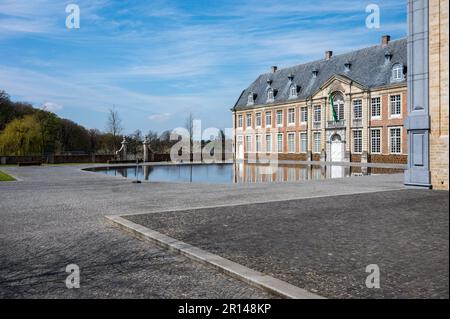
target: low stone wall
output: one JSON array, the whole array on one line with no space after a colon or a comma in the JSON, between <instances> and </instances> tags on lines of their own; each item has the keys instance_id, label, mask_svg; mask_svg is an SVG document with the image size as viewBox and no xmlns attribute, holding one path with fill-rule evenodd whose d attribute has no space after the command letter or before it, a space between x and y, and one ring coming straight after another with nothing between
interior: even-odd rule
<instances>
[{"instance_id":1,"label":"low stone wall","mask_svg":"<svg viewBox=\"0 0 450 319\"><path fill-rule=\"evenodd\" d=\"M0 156L0 164L3 165L12 164L16 164L20 162L38 162L51 164L74 163L105 163L109 160L113 159L115 157L112 155L53 155L43 156L37 155L35 156Z\"/></svg>"}]
</instances>

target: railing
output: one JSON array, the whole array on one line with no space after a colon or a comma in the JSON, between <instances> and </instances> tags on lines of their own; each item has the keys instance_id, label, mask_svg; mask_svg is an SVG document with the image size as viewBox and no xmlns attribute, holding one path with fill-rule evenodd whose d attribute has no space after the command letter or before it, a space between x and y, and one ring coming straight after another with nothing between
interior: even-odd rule
<instances>
[{"instance_id":1,"label":"railing","mask_svg":"<svg viewBox=\"0 0 450 319\"><path fill-rule=\"evenodd\" d=\"M321 122L313 122L313 129L320 129L321 127Z\"/></svg>"},{"instance_id":2,"label":"railing","mask_svg":"<svg viewBox=\"0 0 450 319\"><path fill-rule=\"evenodd\" d=\"M340 120L336 121L332 120L334 121L328 121L327 123L327 127L330 128L341 128L345 127L345 120Z\"/></svg>"}]
</instances>

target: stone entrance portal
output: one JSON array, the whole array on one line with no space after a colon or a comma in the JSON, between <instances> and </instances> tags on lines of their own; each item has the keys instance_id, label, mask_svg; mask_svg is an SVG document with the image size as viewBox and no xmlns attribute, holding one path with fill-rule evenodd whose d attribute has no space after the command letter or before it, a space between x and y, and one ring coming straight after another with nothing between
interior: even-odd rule
<instances>
[{"instance_id":1,"label":"stone entrance portal","mask_svg":"<svg viewBox=\"0 0 450 319\"><path fill-rule=\"evenodd\" d=\"M344 144L341 139L341 135L335 134L331 137L331 161L334 162L342 162L344 158Z\"/></svg>"}]
</instances>

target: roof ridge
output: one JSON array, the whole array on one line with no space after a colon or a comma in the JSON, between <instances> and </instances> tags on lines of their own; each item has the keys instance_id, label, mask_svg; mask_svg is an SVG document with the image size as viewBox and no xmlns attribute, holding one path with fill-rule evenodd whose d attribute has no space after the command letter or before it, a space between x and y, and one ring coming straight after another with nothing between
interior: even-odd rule
<instances>
[{"instance_id":1,"label":"roof ridge","mask_svg":"<svg viewBox=\"0 0 450 319\"><path fill-rule=\"evenodd\" d=\"M286 70L293 68L295 68L301 66L305 66L311 64L313 64L326 61L325 59L319 59L311 61L310 61L303 63L296 64L288 67L280 68L276 71L277 73L281 71ZM380 44L375 44L377 45L372 45L370 46L357 49L343 53L337 54L332 56L330 59L331 60L336 57L339 57L350 54L354 54L354 53L373 48L380 47ZM403 37L395 40L391 40L388 45L388 46L395 42L403 41L407 40L407 37ZM268 75L269 74L274 74L271 72L264 72L266 73L262 73L258 76Z\"/></svg>"}]
</instances>

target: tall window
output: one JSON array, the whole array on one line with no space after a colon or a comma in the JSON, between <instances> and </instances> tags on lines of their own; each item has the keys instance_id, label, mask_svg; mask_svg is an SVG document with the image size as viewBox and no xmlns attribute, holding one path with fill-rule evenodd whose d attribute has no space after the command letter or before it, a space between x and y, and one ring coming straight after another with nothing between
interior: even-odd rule
<instances>
[{"instance_id":1,"label":"tall window","mask_svg":"<svg viewBox=\"0 0 450 319\"><path fill-rule=\"evenodd\" d=\"M316 105L315 107L314 105L314 122L316 123L320 123L321 121L321 107L320 105Z\"/></svg>"},{"instance_id":2,"label":"tall window","mask_svg":"<svg viewBox=\"0 0 450 319\"><path fill-rule=\"evenodd\" d=\"M238 127L242 128L243 126L243 115L241 114L239 115L238 116Z\"/></svg>"},{"instance_id":3,"label":"tall window","mask_svg":"<svg viewBox=\"0 0 450 319\"><path fill-rule=\"evenodd\" d=\"M333 105L336 112L337 121L338 120L343 120L344 118L344 101L343 97L341 93L336 93L335 95L334 93Z\"/></svg>"},{"instance_id":4,"label":"tall window","mask_svg":"<svg viewBox=\"0 0 450 319\"><path fill-rule=\"evenodd\" d=\"M372 129L371 132L371 153L381 153L381 129Z\"/></svg>"},{"instance_id":5,"label":"tall window","mask_svg":"<svg viewBox=\"0 0 450 319\"><path fill-rule=\"evenodd\" d=\"M391 128L389 129L390 135L390 152L393 154L401 154L401 128Z\"/></svg>"},{"instance_id":6,"label":"tall window","mask_svg":"<svg viewBox=\"0 0 450 319\"><path fill-rule=\"evenodd\" d=\"M360 130L354 130L353 133L353 152L357 153L361 153L362 151L362 131Z\"/></svg>"},{"instance_id":7,"label":"tall window","mask_svg":"<svg viewBox=\"0 0 450 319\"><path fill-rule=\"evenodd\" d=\"M401 95L391 95L390 98L390 109L391 115L396 116L401 115Z\"/></svg>"},{"instance_id":8,"label":"tall window","mask_svg":"<svg viewBox=\"0 0 450 319\"><path fill-rule=\"evenodd\" d=\"M272 139L271 134L267 134L265 137L266 145L266 152L268 153L272 152Z\"/></svg>"},{"instance_id":9,"label":"tall window","mask_svg":"<svg viewBox=\"0 0 450 319\"><path fill-rule=\"evenodd\" d=\"M395 64L392 69L392 81L400 81L404 79L403 72L403 65L399 64Z\"/></svg>"},{"instance_id":10,"label":"tall window","mask_svg":"<svg viewBox=\"0 0 450 319\"><path fill-rule=\"evenodd\" d=\"M256 146L256 151L257 153L261 152L261 135L256 135L256 137L254 138L256 138L255 142Z\"/></svg>"},{"instance_id":11,"label":"tall window","mask_svg":"<svg viewBox=\"0 0 450 319\"><path fill-rule=\"evenodd\" d=\"M376 98L371 98L371 116L372 118L376 118L381 117L381 98L379 97L374 97Z\"/></svg>"},{"instance_id":12,"label":"tall window","mask_svg":"<svg viewBox=\"0 0 450 319\"><path fill-rule=\"evenodd\" d=\"M252 136L250 135L246 135L246 142L245 149L247 153L252 151Z\"/></svg>"},{"instance_id":13,"label":"tall window","mask_svg":"<svg viewBox=\"0 0 450 319\"><path fill-rule=\"evenodd\" d=\"M362 117L362 100L354 100L353 103L353 111L354 119L361 119Z\"/></svg>"},{"instance_id":14,"label":"tall window","mask_svg":"<svg viewBox=\"0 0 450 319\"><path fill-rule=\"evenodd\" d=\"M291 108L289 109L288 110L288 124L295 124L295 108Z\"/></svg>"},{"instance_id":15,"label":"tall window","mask_svg":"<svg viewBox=\"0 0 450 319\"><path fill-rule=\"evenodd\" d=\"M262 123L261 113L256 113L256 125L257 127L261 127Z\"/></svg>"},{"instance_id":16,"label":"tall window","mask_svg":"<svg viewBox=\"0 0 450 319\"><path fill-rule=\"evenodd\" d=\"M252 115L250 114L246 114L246 125L247 127L251 127L252 125Z\"/></svg>"},{"instance_id":17,"label":"tall window","mask_svg":"<svg viewBox=\"0 0 450 319\"><path fill-rule=\"evenodd\" d=\"M277 151L278 153L282 153L283 151L283 135L282 133L278 133L277 136Z\"/></svg>"},{"instance_id":18,"label":"tall window","mask_svg":"<svg viewBox=\"0 0 450 319\"><path fill-rule=\"evenodd\" d=\"M321 133L319 132L314 132L313 136L314 138L314 143L313 152L316 153L320 153L321 151Z\"/></svg>"},{"instance_id":19,"label":"tall window","mask_svg":"<svg viewBox=\"0 0 450 319\"><path fill-rule=\"evenodd\" d=\"M301 121L302 123L306 123L307 121L307 107L301 107L300 109L301 117L300 115Z\"/></svg>"},{"instance_id":20,"label":"tall window","mask_svg":"<svg viewBox=\"0 0 450 319\"><path fill-rule=\"evenodd\" d=\"M267 113L266 111L266 121L265 126L267 127L271 127L272 125L272 112L268 111Z\"/></svg>"},{"instance_id":21,"label":"tall window","mask_svg":"<svg viewBox=\"0 0 450 319\"><path fill-rule=\"evenodd\" d=\"M291 132L292 133L288 133L288 152L291 153L295 153L295 133Z\"/></svg>"},{"instance_id":22,"label":"tall window","mask_svg":"<svg viewBox=\"0 0 450 319\"><path fill-rule=\"evenodd\" d=\"M305 153L307 152L307 133L305 132L301 132L300 135L300 152Z\"/></svg>"},{"instance_id":23,"label":"tall window","mask_svg":"<svg viewBox=\"0 0 450 319\"><path fill-rule=\"evenodd\" d=\"M276 122L277 126L282 126L283 124L283 112L282 110L278 110L276 113Z\"/></svg>"}]
</instances>

